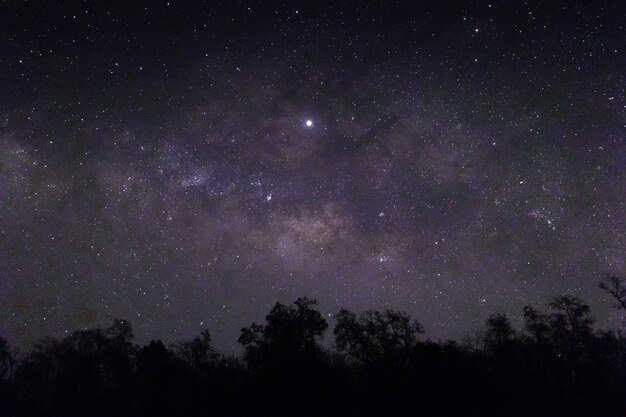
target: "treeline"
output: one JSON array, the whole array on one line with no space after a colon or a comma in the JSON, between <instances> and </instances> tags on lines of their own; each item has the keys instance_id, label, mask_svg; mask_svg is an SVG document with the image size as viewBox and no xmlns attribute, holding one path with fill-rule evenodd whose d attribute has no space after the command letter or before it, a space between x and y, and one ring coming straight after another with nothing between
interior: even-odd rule
<instances>
[{"instance_id":1,"label":"treeline","mask_svg":"<svg viewBox=\"0 0 626 417\"><path fill-rule=\"evenodd\" d=\"M326 349L319 342L329 327L312 299L300 298L291 305L276 303L263 322L242 329L239 341L245 349L242 357L224 356L213 350L209 330L188 341L169 346L158 340L143 346L132 344L133 332L128 321L116 320L106 329L79 330L61 339L44 338L29 351L17 354L4 339L0 339L0 416L185 416L477 416L528 417L555 416L624 417L626 413L626 336L620 332L594 330L590 307L574 296L553 297L546 313L525 306L523 330L514 330L506 314L491 314L481 335L461 343L454 341L434 342L424 337L422 325L404 313L391 310L356 313L343 309L335 315L334 348ZM613 296L619 309L626 309L626 287L623 280L611 276L600 287Z\"/></svg>"}]
</instances>

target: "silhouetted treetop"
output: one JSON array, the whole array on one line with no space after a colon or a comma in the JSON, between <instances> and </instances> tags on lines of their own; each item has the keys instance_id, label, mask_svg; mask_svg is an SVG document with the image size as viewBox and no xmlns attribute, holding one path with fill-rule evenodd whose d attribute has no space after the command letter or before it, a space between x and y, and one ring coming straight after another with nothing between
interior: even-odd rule
<instances>
[{"instance_id":1,"label":"silhouetted treetop","mask_svg":"<svg viewBox=\"0 0 626 417\"><path fill-rule=\"evenodd\" d=\"M488 317L486 321L486 325L487 327L485 335L485 340L487 347L494 348L500 348L511 342L515 334L515 331L512 327L508 315L499 313L497 314L493 314Z\"/></svg>"},{"instance_id":2,"label":"silhouetted treetop","mask_svg":"<svg viewBox=\"0 0 626 417\"><path fill-rule=\"evenodd\" d=\"M534 308L530 306L526 306L523 308L524 324L524 330L537 342L544 343L549 339L551 330L550 323L550 319L548 315L539 312Z\"/></svg>"},{"instance_id":3,"label":"silhouetted treetop","mask_svg":"<svg viewBox=\"0 0 626 417\"><path fill-rule=\"evenodd\" d=\"M204 329L199 336L196 337L189 341L182 342L175 346L176 352L190 365L193 370L199 370L208 365L219 357L211 345L211 337L208 329Z\"/></svg>"},{"instance_id":4,"label":"silhouetted treetop","mask_svg":"<svg viewBox=\"0 0 626 417\"><path fill-rule=\"evenodd\" d=\"M115 319L110 327L106 330L107 336L120 341L125 342L131 342L134 336L131 324L127 321L123 319Z\"/></svg>"},{"instance_id":5,"label":"silhouetted treetop","mask_svg":"<svg viewBox=\"0 0 626 417\"><path fill-rule=\"evenodd\" d=\"M281 345L293 345L294 348L309 349L314 348L317 342L323 335L328 326L327 322L316 309L317 301L304 297L297 299L293 304L297 307L287 306L277 302L274 307L266 318L266 324L264 330L264 339L269 342Z\"/></svg>"},{"instance_id":6,"label":"silhouetted treetop","mask_svg":"<svg viewBox=\"0 0 626 417\"><path fill-rule=\"evenodd\" d=\"M362 364L405 362L408 358L417 340L417 336L423 333L422 327L417 321L413 321L406 313L389 310L383 312L368 310L358 316L349 310L341 309L335 316L336 324L334 329L335 343L338 350L347 354L349 358Z\"/></svg>"},{"instance_id":7,"label":"silhouetted treetop","mask_svg":"<svg viewBox=\"0 0 626 417\"><path fill-rule=\"evenodd\" d=\"M194 338L169 346L156 339L144 346L132 345L132 326L126 320L116 320L107 328L76 331L60 339L44 338L15 364L15 356L5 340L0 337L0 415L11 417L103 417L132 416L169 417L177 415L196 417L213 415L308 416L364 416L461 415L487 417L523 417L548 415L558 417L623 417L626 410L626 340L621 333L594 330L589 306L576 297L567 295L551 298L549 315L524 306L524 332L515 332L506 314L490 314L473 347L450 341L419 340L423 327L404 312L368 310L358 314L342 308L335 316L335 349L324 348L320 342L328 326L313 299L299 298L292 304L275 303L262 324L253 323L242 329L239 341L246 349L242 358L220 356L213 348L208 328ZM624 283L616 280L607 282L619 291Z\"/></svg>"},{"instance_id":8,"label":"silhouetted treetop","mask_svg":"<svg viewBox=\"0 0 626 417\"><path fill-rule=\"evenodd\" d=\"M549 304L553 311L552 318L553 323L556 328L562 328L563 331L574 334L578 336L592 332L591 326L594 320L591 316L590 307L582 302L579 298L568 295L561 295L563 296L554 297Z\"/></svg>"},{"instance_id":9,"label":"silhouetted treetop","mask_svg":"<svg viewBox=\"0 0 626 417\"><path fill-rule=\"evenodd\" d=\"M626 310L626 284L624 279L618 277L613 275L608 275L598 286L605 291L613 297L616 301L615 308L620 309Z\"/></svg>"},{"instance_id":10,"label":"silhouetted treetop","mask_svg":"<svg viewBox=\"0 0 626 417\"><path fill-rule=\"evenodd\" d=\"M272 361L295 357L306 354L313 354L321 350L319 342L328 326L327 322L315 308L317 301L305 297L297 299L292 306L277 302L270 312L266 317L266 324L262 325L254 323L250 326L241 330L241 335L238 340L246 349L245 357L249 364L258 364L264 361Z\"/></svg>"}]
</instances>

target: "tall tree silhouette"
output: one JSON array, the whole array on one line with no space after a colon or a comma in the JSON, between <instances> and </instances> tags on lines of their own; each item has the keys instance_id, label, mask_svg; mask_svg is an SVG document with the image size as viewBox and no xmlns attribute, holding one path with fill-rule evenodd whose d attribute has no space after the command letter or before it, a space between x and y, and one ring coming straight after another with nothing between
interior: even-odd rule
<instances>
[{"instance_id":1,"label":"tall tree silhouette","mask_svg":"<svg viewBox=\"0 0 626 417\"><path fill-rule=\"evenodd\" d=\"M255 404L254 412L258 414L291 414L297 406L301 415L304 411L309 415L316 410L320 411L320 396L315 394L320 392L320 387L326 387L319 381L326 381L323 374L325 368L324 359L324 352L319 342L328 326L326 321L316 309L317 301L304 297L297 299L291 306L277 302L266 317L266 321L264 325L254 323L249 327L242 329L239 341L245 348L244 359L253 378L253 382L261 388L252 394L259 395L252 400Z\"/></svg>"},{"instance_id":2,"label":"tall tree silhouette","mask_svg":"<svg viewBox=\"0 0 626 417\"><path fill-rule=\"evenodd\" d=\"M524 326L524 330L533 338L534 342L544 345L549 341L551 329L550 326L550 319L548 315L539 312L534 308L530 306L526 306L523 308Z\"/></svg>"},{"instance_id":3,"label":"tall tree silhouette","mask_svg":"<svg viewBox=\"0 0 626 417\"><path fill-rule=\"evenodd\" d=\"M136 363L137 405L142 415L157 416L175 415L180 402L187 399L185 393L188 389L186 375L182 372L184 368L180 365L182 360L175 357L175 353L159 340L153 340L147 345L138 350L136 357Z\"/></svg>"},{"instance_id":4,"label":"tall tree silhouette","mask_svg":"<svg viewBox=\"0 0 626 417\"><path fill-rule=\"evenodd\" d=\"M616 276L609 275L599 284L599 288L604 290L614 298L616 302L615 307L626 311L626 285L625 280Z\"/></svg>"},{"instance_id":5,"label":"tall tree silhouette","mask_svg":"<svg viewBox=\"0 0 626 417\"><path fill-rule=\"evenodd\" d=\"M204 329L199 336L197 336L191 340L180 343L174 347L176 351L189 365L193 371L197 372L208 366L218 358L219 356L213 348L211 344L211 337L208 329Z\"/></svg>"},{"instance_id":6,"label":"tall tree silhouette","mask_svg":"<svg viewBox=\"0 0 626 417\"><path fill-rule=\"evenodd\" d=\"M297 299L292 306L282 304L277 302L266 318L266 325L261 325L254 323L249 327L242 329L239 341L245 348L245 358L250 364L255 365L265 361L287 360L303 356L313 355L320 351L319 342L328 326L327 322L315 308L317 301L305 297Z\"/></svg>"},{"instance_id":7,"label":"tall tree silhouette","mask_svg":"<svg viewBox=\"0 0 626 417\"><path fill-rule=\"evenodd\" d=\"M561 295L563 296L554 297L549 304L553 312L551 316L551 323L555 339L565 344L570 352L571 355L583 345L589 338L594 330L592 328L593 320L589 306L576 297L568 295Z\"/></svg>"},{"instance_id":8,"label":"tall tree silhouette","mask_svg":"<svg viewBox=\"0 0 626 417\"><path fill-rule=\"evenodd\" d=\"M423 333L423 328L417 321L413 321L406 313L389 310L382 312L371 310L365 311L359 316L345 309L341 309L335 316L336 324L334 331L335 343L338 350L347 354L350 359L358 363L369 365L377 363L405 363L409 358L411 352L417 340L417 336Z\"/></svg>"},{"instance_id":9,"label":"tall tree silhouette","mask_svg":"<svg viewBox=\"0 0 626 417\"><path fill-rule=\"evenodd\" d=\"M503 348L511 342L515 334L515 332L511 325L510 320L506 314L497 313L489 316L486 321L486 325L487 327L485 335L485 342L488 348L497 349Z\"/></svg>"}]
</instances>

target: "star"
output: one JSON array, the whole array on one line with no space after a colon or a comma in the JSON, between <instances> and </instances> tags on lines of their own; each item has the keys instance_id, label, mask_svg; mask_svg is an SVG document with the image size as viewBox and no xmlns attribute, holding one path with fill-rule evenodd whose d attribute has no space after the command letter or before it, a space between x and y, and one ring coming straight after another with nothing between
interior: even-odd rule
<instances>
[{"instance_id":1,"label":"star","mask_svg":"<svg viewBox=\"0 0 626 417\"><path fill-rule=\"evenodd\" d=\"M305 126L308 127L312 127L313 125L313 121L309 119L308 118L305 122Z\"/></svg>"}]
</instances>

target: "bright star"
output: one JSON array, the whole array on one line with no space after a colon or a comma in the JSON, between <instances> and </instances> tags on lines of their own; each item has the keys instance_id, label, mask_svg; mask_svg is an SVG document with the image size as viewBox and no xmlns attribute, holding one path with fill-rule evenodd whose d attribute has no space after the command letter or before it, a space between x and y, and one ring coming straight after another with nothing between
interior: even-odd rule
<instances>
[{"instance_id":1,"label":"bright star","mask_svg":"<svg viewBox=\"0 0 626 417\"><path fill-rule=\"evenodd\" d=\"M312 120L308 119L310 120L306 120L305 125L308 127L312 127L313 125L313 124Z\"/></svg>"}]
</instances>

